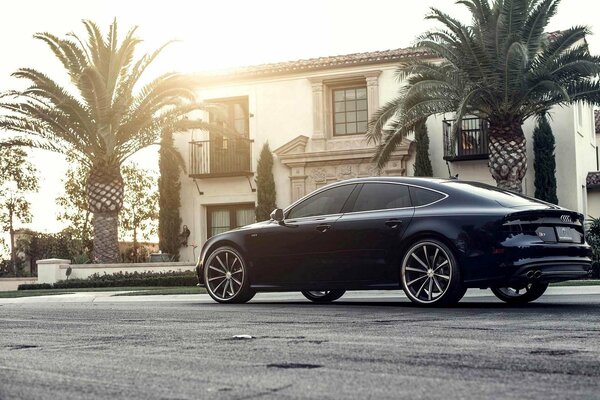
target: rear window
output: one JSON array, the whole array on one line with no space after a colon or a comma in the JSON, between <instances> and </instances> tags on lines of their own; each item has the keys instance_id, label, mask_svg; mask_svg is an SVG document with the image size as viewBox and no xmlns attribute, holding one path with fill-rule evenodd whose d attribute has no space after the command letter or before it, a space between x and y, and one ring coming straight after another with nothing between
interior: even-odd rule
<instances>
[{"instance_id":1,"label":"rear window","mask_svg":"<svg viewBox=\"0 0 600 400\"><path fill-rule=\"evenodd\" d=\"M438 192L432 191L427 189L415 187L410 187L410 193L412 200L413 206L422 206L430 204L440 200L446 196Z\"/></svg>"},{"instance_id":2,"label":"rear window","mask_svg":"<svg viewBox=\"0 0 600 400\"><path fill-rule=\"evenodd\" d=\"M522 195L497 188L486 184L475 182L465 182L455 181L453 182L446 182L446 184L469 193L476 196L485 198L496 202L505 207L517 207L537 205L547 205L547 203Z\"/></svg>"}]
</instances>

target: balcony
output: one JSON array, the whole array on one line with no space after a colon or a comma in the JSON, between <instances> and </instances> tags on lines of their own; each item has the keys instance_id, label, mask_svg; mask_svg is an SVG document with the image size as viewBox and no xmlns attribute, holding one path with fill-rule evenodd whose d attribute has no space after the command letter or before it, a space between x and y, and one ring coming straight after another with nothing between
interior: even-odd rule
<instances>
[{"instance_id":1,"label":"balcony","mask_svg":"<svg viewBox=\"0 0 600 400\"><path fill-rule=\"evenodd\" d=\"M488 159L489 155L488 144L488 122L478 118L464 118L456 135L453 138L452 131L456 120L443 120L443 127L444 149L444 160L451 161L474 160L479 160Z\"/></svg>"},{"instance_id":2,"label":"balcony","mask_svg":"<svg viewBox=\"0 0 600 400\"><path fill-rule=\"evenodd\" d=\"M189 164L189 176L192 178L212 178L242 176L249 176L253 175L251 168L251 140L244 138L231 138L219 137L214 139L202 141L194 141L190 142Z\"/></svg>"}]
</instances>

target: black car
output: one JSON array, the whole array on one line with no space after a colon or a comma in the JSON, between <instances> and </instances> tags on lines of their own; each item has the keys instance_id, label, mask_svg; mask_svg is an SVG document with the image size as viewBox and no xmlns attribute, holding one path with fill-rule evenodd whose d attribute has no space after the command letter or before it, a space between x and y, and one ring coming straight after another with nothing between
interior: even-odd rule
<instances>
[{"instance_id":1,"label":"black car","mask_svg":"<svg viewBox=\"0 0 600 400\"><path fill-rule=\"evenodd\" d=\"M300 291L313 302L329 302L340 298L346 290L395 289L402 288L412 302L422 305L448 305L458 302L468 288L490 288L498 298L510 303L532 302L543 294L549 283L586 277L591 269L591 247L584 242L583 215L557 206L480 183L453 180L395 177L378 177L347 180L323 187L299 200L284 210L275 209L271 220L250 225L211 237L204 245L197 266L198 279L215 301L223 303L241 303L250 300L259 291Z\"/></svg>"}]
</instances>

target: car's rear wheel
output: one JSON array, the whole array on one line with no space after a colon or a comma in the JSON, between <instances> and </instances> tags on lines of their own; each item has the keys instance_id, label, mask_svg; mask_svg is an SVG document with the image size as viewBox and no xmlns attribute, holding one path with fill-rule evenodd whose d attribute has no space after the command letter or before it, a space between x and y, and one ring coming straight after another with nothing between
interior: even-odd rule
<instances>
[{"instance_id":1,"label":"car's rear wheel","mask_svg":"<svg viewBox=\"0 0 600 400\"><path fill-rule=\"evenodd\" d=\"M502 287L490 288L496 297L505 302L511 304L524 304L535 300L542 296L548 287L548 283L533 282L520 287L516 286L512 287Z\"/></svg>"},{"instance_id":2,"label":"car's rear wheel","mask_svg":"<svg viewBox=\"0 0 600 400\"><path fill-rule=\"evenodd\" d=\"M328 290L324 291L304 291L300 292L308 299L316 303L326 303L334 301L341 297L345 294L345 290Z\"/></svg>"},{"instance_id":3,"label":"car's rear wheel","mask_svg":"<svg viewBox=\"0 0 600 400\"><path fill-rule=\"evenodd\" d=\"M256 294L250 287L247 266L240 252L234 248L229 246L223 246L218 248L209 255L204 270L204 281L209 295L216 301L222 303L244 303L250 300Z\"/></svg>"},{"instance_id":4,"label":"car's rear wheel","mask_svg":"<svg viewBox=\"0 0 600 400\"><path fill-rule=\"evenodd\" d=\"M404 257L401 266L401 280L404 291L408 298L415 304L426 306L444 306L456 304L464 296L466 289L462 283L458 264L452 251L443 243L434 239L427 239L416 242L409 248Z\"/></svg>"}]
</instances>

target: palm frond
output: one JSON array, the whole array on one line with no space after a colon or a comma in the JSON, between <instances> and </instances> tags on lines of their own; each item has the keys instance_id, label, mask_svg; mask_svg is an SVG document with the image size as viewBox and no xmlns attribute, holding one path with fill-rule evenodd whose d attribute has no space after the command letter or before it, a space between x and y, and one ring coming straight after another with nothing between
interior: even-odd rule
<instances>
[{"instance_id":1,"label":"palm frond","mask_svg":"<svg viewBox=\"0 0 600 400\"><path fill-rule=\"evenodd\" d=\"M86 36L82 38L70 32L64 40L50 33L39 33L35 37L47 45L54 56L59 60L72 83L73 87L63 87L44 73L28 68L17 70L13 76L29 81L30 85L25 90L1 93L0 107L10 114L0 117L0 129L19 136L19 145L29 145L68 154L76 154L90 165L121 163L128 157L143 147L152 144L162 131L176 131L184 128L184 118L189 113L206 106L196 102L189 80L184 76L174 73L164 74L138 90L144 73L168 43L154 51L136 59L136 50L141 42L136 36L136 27L131 29L119 40L119 29L116 19L110 26L105 36L94 21L83 20ZM228 127L219 128L203 124L204 128L217 130L226 135L232 134Z\"/></svg>"}]
</instances>

